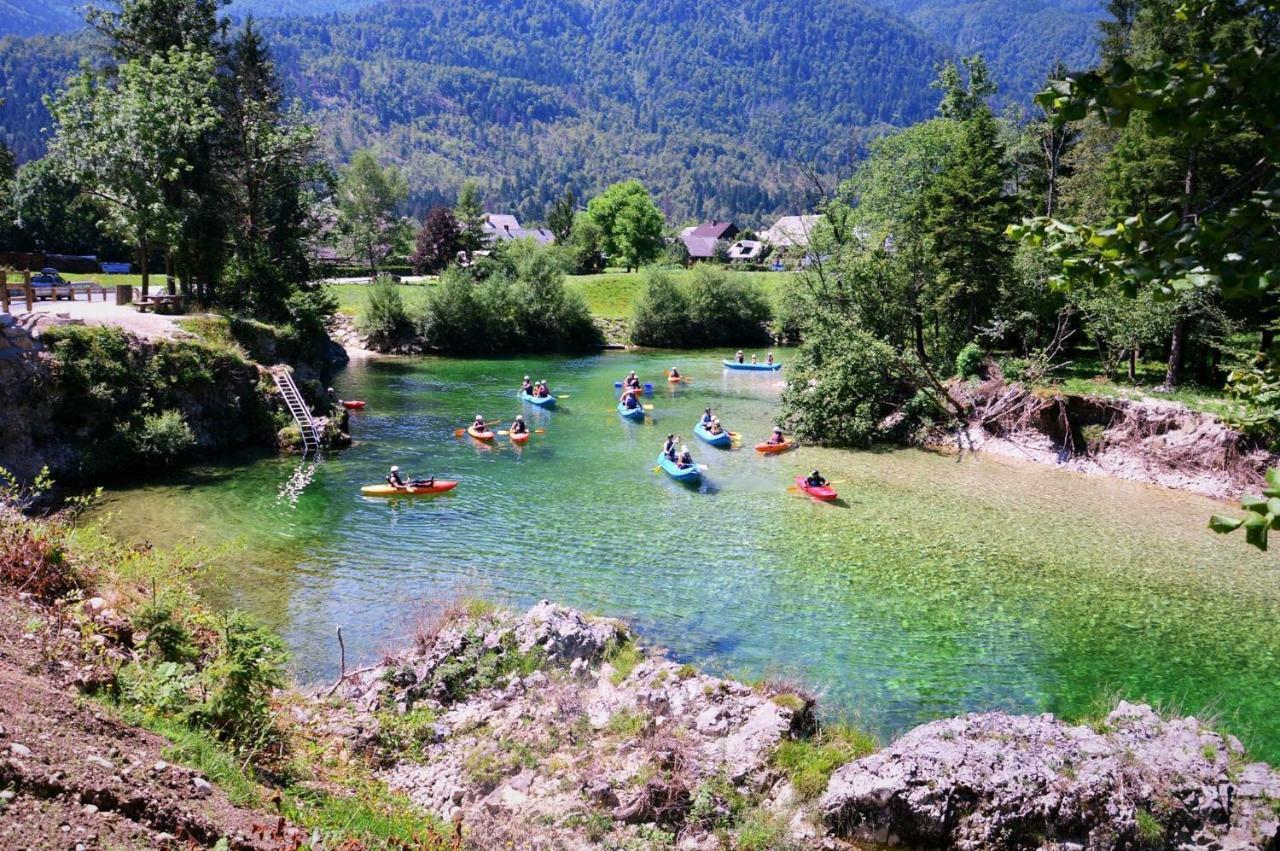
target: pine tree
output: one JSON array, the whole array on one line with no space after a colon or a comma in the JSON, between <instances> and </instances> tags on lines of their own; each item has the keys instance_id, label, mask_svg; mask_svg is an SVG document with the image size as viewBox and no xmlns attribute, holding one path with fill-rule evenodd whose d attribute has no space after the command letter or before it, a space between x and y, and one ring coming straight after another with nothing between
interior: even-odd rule
<instances>
[{"instance_id":1,"label":"pine tree","mask_svg":"<svg viewBox=\"0 0 1280 851\"><path fill-rule=\"evenodd\" d=\"M931 192L929 228L936 261L940 270L933 299L936 308L949 323L953 333L947 353L953 355L990 316L993 298L1009 269L1010 245L1004 233L1012 213L1011 200L1004 194L1008 168L996 118L984 103L962 125L958 142L943 161L941 173Z\"/></svg>"},{"instance_id":2,"label":"pine tree","mask_svg":"<svg viewBox=\"0 0 1280 851\"><path fill-rule=\"evenodd\" d=\"M454 208L454 214L460 227L459 248L470 258L475 252L483 249L486 244L486 236L484 226L485 216L482 202L477 185L471 181L467 181L462 186Z\"/></svg>"},{"instance_id":3,"label":"pine tree","mask_svg":"<svg viewBox=\"0 0 1280 851\"><path fill-rule=\"evenodd\" d=\"M576 197L571 189L566 191L564 195L556 199L547 215L547 225L559 244L568 241L572 231L575 217Z\"/></svg>"}]
</instances>

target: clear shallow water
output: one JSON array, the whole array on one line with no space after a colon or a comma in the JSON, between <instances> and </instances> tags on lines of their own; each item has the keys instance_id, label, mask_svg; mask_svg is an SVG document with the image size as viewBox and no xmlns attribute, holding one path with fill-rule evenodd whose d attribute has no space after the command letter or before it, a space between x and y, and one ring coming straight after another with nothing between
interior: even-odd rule
<instances>
[{"instance_id":1,"label":"clear shallow water","mask_svg":"<svg viewBox=\"0 0 1280 851\"><path fill-rule=\"evenodd\" d=\"M781 381L778 375L724 373L717 354L610 354L576 360L384 360L355 363L334 383L344 397L368 400L368 412L352 415L355 446L319 464L295 503L278 495L299 467L296 459L252 458L109 494L99 512L123 538L167 544L194 540L212 549L208 592L215 603L247 607L287 635L300 680L331 677L338 667L334 625L343 624L349 657L368 658L408 634L416 605L460 588L519 605L544 597L629 619L650 639L699 664L742 676L791 675L819 688L829 709L856 717L886 735L938 716L991 707L1079 714L1110 694L1147 698L1194 712L1213 711L1261 757L1280 761L1280 561L1206 530L1207 516L1222 505L1198 497L987 456L963 460L912 450L858 453L811 449L765 458L749 449L771 425ZM675 361L695 382L675 389L655 380L654 413L642 426L618 418L612 384L633 367L651 381ZM360 497L359 485L380 481L391 464L462 480L451 495L393 501ZM508 422L519 411L548 430L519 451L503 440L491 449L452 434L478 412ZM709 470L703 490L688 490L651 471L666 432L679 431ZM691 426L707 404L745 438L742 451L714 450L692 439ZM816 466L841 483L842 502L825 506L785 491L796 474ZM570 396L552 413L519 405L513 389L526 372Z\"/></svg>"}]
</instances>

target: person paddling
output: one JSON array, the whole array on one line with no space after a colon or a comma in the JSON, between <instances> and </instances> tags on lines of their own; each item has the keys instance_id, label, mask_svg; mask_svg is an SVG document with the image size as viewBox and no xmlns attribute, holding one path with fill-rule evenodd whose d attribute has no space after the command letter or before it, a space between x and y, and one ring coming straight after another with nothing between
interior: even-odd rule
<instances>
[{"instance_id":1,"label":"person paddling","mask_svg":"<svg viewBox=\"0 0 1280 851\"><path fill-rule=\"evenodd\" d=\"M708 428L709 433L713 435L720 435L724 431L718 418L713 417Z\"/></svg>"},{"instance_id":2,"label":"person paddling","mask_svg":"<svg viewBox=\"0 0 1280 851\"><path fill-rule=\"evenodd\" d=\"M512 436L516 436L526 434L528 433L528 428L523 416L524 415L517 415L512 423L509 431Z\"/></svg>"},{"instance_id":3,"label":"person paddling","mask_svg":"<svg viewBox=\"0 0 1280 851\"><path fill-rule=\"evenodd\" d=\"M676 463L677 463L678 468L683 469L693 466L694 462L691 454L687 445L682 445L680 455Z\"/></svg>"},{"instance_id":4,"label":"person paddling","mask_svg":"<svg viewBox=\"0 0 1280 851\"><path fill-rule=\"evenodd\" d=\"M753 365L757 365L758 361L757 357L754 353L751 357L751 364Z\"/></svg>"},{"instance_id":5,"label":"person paddling","mask_svg":"<svg viewBox=\"0 0 1280 851\"><path fill-rule=\"evenodd\" d=\"M738 350L735 356L736 362L740 364L744 363L744 353L742 350Z\"/></svg>"},{"instance_id":6,"label":"person paddling","mask_svg":"<svg viewBox=\"0 0 1280 851\"><path fill-rule=\"evenodd\" d=\"M430 487L434 485L434 476L430 476L426 478L415 478L410 481L406 481L401 472L399 466L393 465L386 480L392 487L398 490L407 490L418 487Z\"/></svg>"},{"instance_id":7,"label":"person paddling","mask_svg":"<svg viewBox=\"0 0 1280 851\"><path fill-rule=\"evenodd\" d=\"M712 408L706 407L700 421L701 425L705 428L709 428L711 424L715 419L712 413Z\"/></svg>"},{"instance_id":8,"label":"person paddling","mask_svg":"<svg viewBox=\"0 0 1280 851\"><path fill-rule=\"evenodd\" d=\"M521 387L521 394L533 396L535 388L528 375L525 375Z\"/></svg>"},{"instance_id":9,"label":"person paddling","mask_svg":"<svg viewBox=\"0 0 1280 851\"><path fill-rule=\"evenodd\" d=\"M828 483L826 479L820 474L819 470L815 469L809 475L806 479L806 483L808 487L815 488L825 487Z\"/></svg>"},{"instance_id":10,"label":"person paddling","mask_svg":"<svg viewBox=\"0 0 1280 851\"><path fill-rule=\"evenodd\" d=\"M767 354L766 363L769 365L773 365L774 361L774 355L772 351Z\"/></svg>"},{"instance_id":11,"label":"person paddling","mask_svg":"<svg viewBox=\"0 0 1280 851\"><path fill-rule=\"evenodd\" d=\"M766 442L768 445L782 445L786 443L785 437L780 427L775 426L771 435Z\"/></svg>"},{"instance_id":12,"label":"person paddling","mask_svg":"<svg viewBox=\"0 0 1280 851\"><path fill-rule=\"evenodd\" d=\"M664 443L662 453L669 460L673 462L677 461L677 447L679 443L679 436L674 434L668 434Z\"/></svg>"},{"instance_id":13,"label":"person paddling","mask_svg":"<svg viewBox=\"0 0 1280 851\"><path fill-rule=\"evenodd\" d=\"M475 432L483 434L488 432L488 428L482 415L477 413L472 427Z\"/></svg>"},{"instance_id":14,"label":"person paddling","mask_svg":"<svg viewBox=\"0 0 1280 851\"><path fill-rule=\"evenodd\" d=\"M540 380L536 388L536 395L540 398L545 398L550 396L549 386L545 380Z\"/></svg>"},{"instance_id":15,"label":"person paddling","mask_svg":"<svg viewBox=\"0 0 1280 851\"><path fill-rule=\"evenodd\" d=\"M624 382L624 387L630 389L638 389L641 387L641 383L635 371L631 371Z\"/></svg>"},{"instance_id":16,"label":"person paddling","mask_svg":"<svg viewBox=\"0 0 1280 851\"><path fill-rule=\"evenodd\" d=\"M630 389L626 389L623 393L619 401L629 410L633 410L639 407L640 403L636 397L635 393Z\"/></svg>"},{"instance_id":17,"label":"person paddling","mask_svg":"<svg viewBox=\"0 0 1280 851\"><path fill-rule=\"evenodd\" d=\"M677 367L673 366L670 370L668 374L670 378L676 380L680 380L682 377Z\"/></svg>"}]
</instances>

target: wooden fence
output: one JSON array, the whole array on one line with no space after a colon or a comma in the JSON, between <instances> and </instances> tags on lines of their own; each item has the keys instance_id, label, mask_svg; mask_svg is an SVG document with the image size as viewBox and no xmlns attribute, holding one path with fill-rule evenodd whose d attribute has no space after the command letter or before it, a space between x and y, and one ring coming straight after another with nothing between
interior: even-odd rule
<instances>
[{"instance_id":1,"label":"wooden fence","mask_svg":"<svg viewBox=\"0 0 1280 851\"><path fill-rule=\"evenodd\" d=\"M34 290L31 284L31 271L24 271L20 273L12 273L6 270L0 269L0 312L10 313L11 301L11 285L8 277L12 274L19 274L21 281L21 288L26 304L27 312L32 312L34 308L35 298ZM17 289L16 282L13 289Z\"/></svg>"}]
</instances>

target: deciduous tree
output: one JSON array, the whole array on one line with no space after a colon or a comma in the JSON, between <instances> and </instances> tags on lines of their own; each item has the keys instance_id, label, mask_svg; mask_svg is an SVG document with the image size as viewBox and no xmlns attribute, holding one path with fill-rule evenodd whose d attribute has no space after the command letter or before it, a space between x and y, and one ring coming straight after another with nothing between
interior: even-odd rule
<instances>
[{"instance_id":1,"label":"deciduous tree","mask_svg":"<svg viewBox=\"0 0 1280 851\"><path fill-rule=\"evenodd\" d=\"M664 218L641 183L634 179L612 185L590 201L587 210L589 216L599 227L603 235L604 251L608 258L622 263L629 271L657 257L661 250Z\"/></svg>"}]
</instances>

